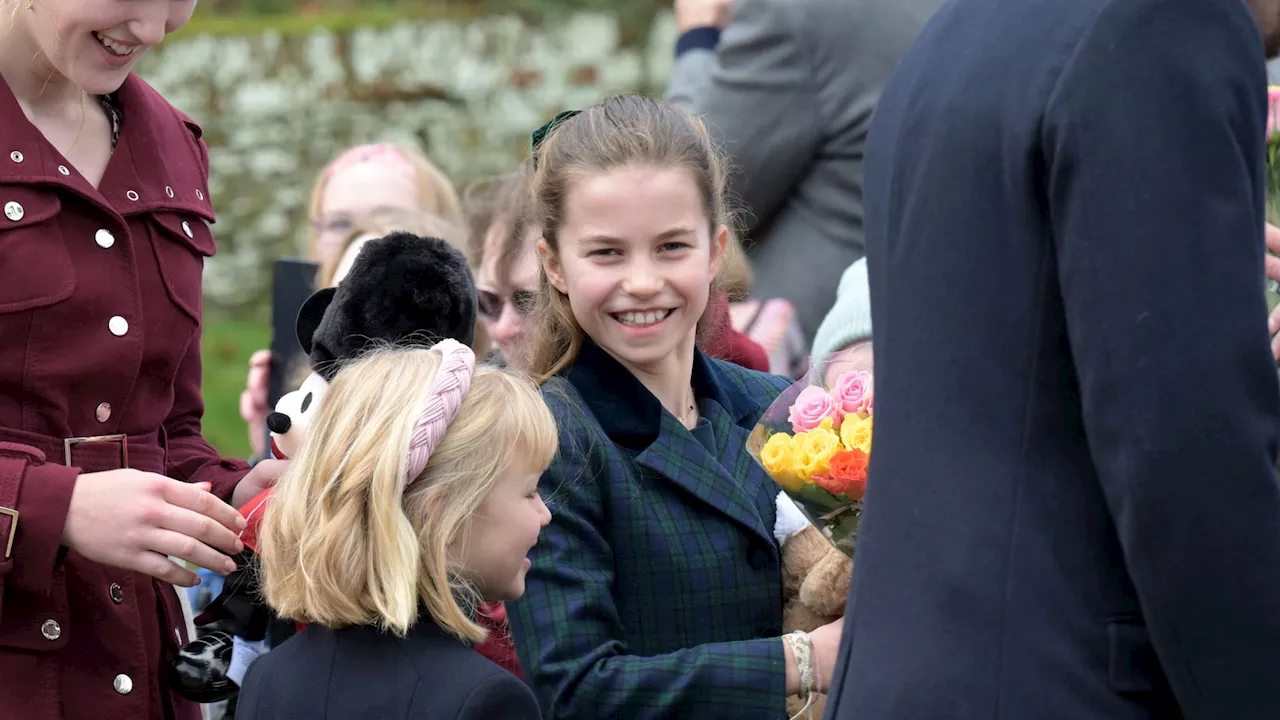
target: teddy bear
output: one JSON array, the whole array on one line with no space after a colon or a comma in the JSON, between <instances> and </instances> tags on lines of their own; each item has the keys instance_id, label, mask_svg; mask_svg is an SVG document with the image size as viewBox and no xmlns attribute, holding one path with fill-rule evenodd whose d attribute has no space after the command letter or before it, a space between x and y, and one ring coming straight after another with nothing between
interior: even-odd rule
<instances>
[{"instance_id":1,"label":"teddy bear","mask_svg":"<svg viewBox=\"0 0 1280 720\"><path fill-rule=\"evenodd\" d=\"M346 360L358 356L372 345L387 343L429 345L448 337L473 345L477 311L476 287L465 255L444 240L399 232L352 245L348 252L356 254L349 270L335 287L320 289L310 296L299 311L295 329L312 371L298 389L283 396L267 419L274 456L284 459L294 456L304 441L310 421L320 406L328 386ZM226 577L222 591L194 622L199 627L219 626L183 647L169 668L169 683L176 693L195 702L210 703L234 697L248 665L264 651L270 611L261 600L254 559L261 509L272 490L266 490L239 509L249 523L240 537L246 549L234 558L239 569Z\"/></svg>"},{"instance_id":2,"label":"teddy bear","mask_svg":"<svg viewBox=\"0 0 1280 720\"><path fill-rule=\"evenodd\" d=\"M781 547L783 599L783 632L801 630L809 632L840 618L844 612L852 570L852 560L833 545L784 492L779 492L777 499L777 516L774 533ZM826 697L819 696L806 708L807 698L790 697L787 701L788 715L792 717L803 711L815 718L822 717Z\"/></svg>"}]
</instances>

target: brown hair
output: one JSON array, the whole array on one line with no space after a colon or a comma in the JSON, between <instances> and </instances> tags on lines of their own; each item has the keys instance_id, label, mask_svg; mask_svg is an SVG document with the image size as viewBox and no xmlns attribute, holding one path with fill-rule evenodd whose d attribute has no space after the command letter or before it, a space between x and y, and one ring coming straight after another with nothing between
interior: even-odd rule
<instances>
[{"instance_id":1,"label":"brown hair","mask_svg":"<svg viewBox=\"0 0 1280 720\"><path fill-rule=\"evenodd\" d=\"M688 169L698 189L712 234L722 225L733 227L733 214L725 196L727 166L702 122L668 103L640 96L612 97L556 124L534 150L535 169L531 182L533 202L542 235L551 252L558 252L559 233L563 220L565 199L570 185L582 176L628 166L645 166ZM539 304L530 317L532 327L527 370L543 383L576 361L585 335L573 314L567 296L549 284L545 269L540 270ZM711 320L714 303L709 301L698 327L700 341L718 330Z\"/></svg>"},{"instance_id":2,"label":"brown hair","mask_svg":"<svg viewBox=\"0 0 1280 720\"><path fill-rule=\"evenodd\" d=\"M530 185L533 174L532 163L527 160L514 169L499 176L479 182L469 187L464 195L464 206L467 212L470 231L473 238L471 264L477 272L489 253L497 253L496 273L498 278L505 281L514 265L525 248L525 238L535 221L535 211Z\"/></svg>"}]
</instances>

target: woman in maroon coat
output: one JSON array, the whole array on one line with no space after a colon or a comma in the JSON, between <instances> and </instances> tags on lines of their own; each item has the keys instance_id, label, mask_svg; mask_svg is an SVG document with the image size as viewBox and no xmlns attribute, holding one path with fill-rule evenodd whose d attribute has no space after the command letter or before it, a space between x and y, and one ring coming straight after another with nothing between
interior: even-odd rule
<instances>
[{"instance_id":1,"label":"woman in maroon coat","mask_svg":"<svg viewBox=\"0 0 1280 720\"><path fill-rule=\"evenodd\" d=\"M186 642L183 615L172 584L193 585L197 578L167 555L225 573L243 520L224 500L244 502L270 483L281 467L224 460L202 439L199 346L203 258L214 254L205 149L199 128L129 71L139 55L189 19L196 0L0 0L0 363L0 717L30 719L78 718L148 720L199 718L198 708L166 693L163 678L170 654Z\"/></svg>"}]
</instances>

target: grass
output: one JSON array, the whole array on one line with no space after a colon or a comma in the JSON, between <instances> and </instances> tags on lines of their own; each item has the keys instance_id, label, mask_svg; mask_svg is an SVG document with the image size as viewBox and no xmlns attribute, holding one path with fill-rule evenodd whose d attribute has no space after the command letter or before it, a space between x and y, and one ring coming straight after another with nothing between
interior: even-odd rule
<instances>
[{"instance_id":1,"label":"grass","mask_svg":"<svg viewBox=\"0 0 1280 720\"><path fill-rule=\"evenodd\" d=\"M203 327L202 349L203 369L203 396L205 403L204 438L223 455L229 457L247 458L250 453L246 427L239 414L239 397L245 386L248 359L253 352L269 346L270 330L267 325L207 315Z\"/></svg>"}]
</instances>

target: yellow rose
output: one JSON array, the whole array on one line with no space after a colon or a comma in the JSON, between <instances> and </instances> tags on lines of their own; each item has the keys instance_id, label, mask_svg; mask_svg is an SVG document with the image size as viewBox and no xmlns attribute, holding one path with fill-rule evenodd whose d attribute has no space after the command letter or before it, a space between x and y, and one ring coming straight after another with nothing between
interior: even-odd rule
<instances>
[{"instance_id":1,"label":"yellow rose","mask_svg":"<svg viewBox=\"0 0 1280 720\"><path fill-rule=\"evenodd\" d=\"M840 438L846 448L853 449L858 449L870 455L872 443L872 437L873 417L859 418L847 415L840 430Z\"/></svg>"},{"instance_id":2,"label":"yellow rose","mask_svg":"<svg viewBox=\"0 0 1280 720\"><path fill-rule=\"evenodd\" d=\"M797 473L799 461L796 445L792 436L784 432L779 432L771 435L760 451L760 458L763 466L772 479L785 489L794 492L799 490L805 482Z\"/></svg>"},{"instance_id":3,"label":"yellow rose","mask_svg":"<svg viewBox=\"0 0 1280 720\"><path fill-rule=\"evenodd\" d=\"M829 467L829 460L837 452L842 449L840 438L829 426L824 424L824 426L807 432L800 449L802 467L801 475L807 479L817 475L827 474Z\"/></svg>"}]
</instances>

